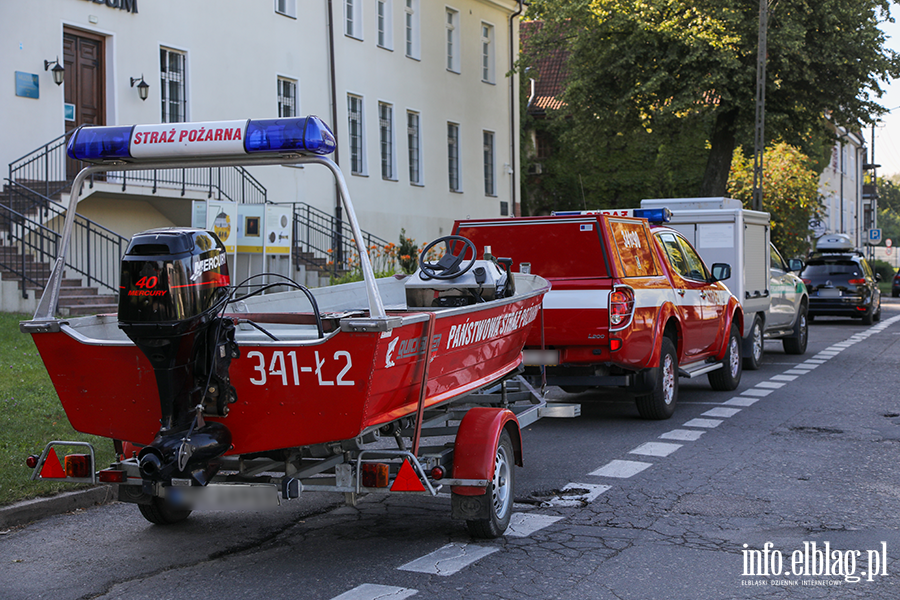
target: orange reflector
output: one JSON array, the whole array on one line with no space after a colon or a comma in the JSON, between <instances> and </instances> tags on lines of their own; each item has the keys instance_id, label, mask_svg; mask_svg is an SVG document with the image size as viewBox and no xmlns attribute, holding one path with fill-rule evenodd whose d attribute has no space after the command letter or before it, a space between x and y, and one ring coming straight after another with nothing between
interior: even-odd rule
<instances>
[{"instance_id":1,"label":"orange reflector","mask_svg":"<svg viewBox=\"0 0 900 600\"><path fill-rule=\"evenodd\" d=\"M404 461L391 487L391 491L424 491L425 489L421 481L407 460Z\"/></svg>"},{"instance_id":2,"label":"orange reflector","mask_svg":"<svg viewBox=\"0 0 900 600\"><path fill-rule=\"evenodd\" d=\"M115 469L106 469L98 471L98 480L103 483L125 483L127 480L127 472Z\"/></svg>"},{"instance_id":3,"label":"orange reflector","mask_svg":"<svg viewBox=\"0 0 900 600\"><path fill-rule=\"evenodd\" d=\"M65 478L66 474L61 465L54 448L51 448L46 458L44 465L41 470L41 477L46 479L53 478Z\"/></svg>"},{"instance_id":4,"label":"orange reflector","mask_svg":"<svg viewBox=\"0 0 900 600\"><path fill-rule=\"evenodd\" d=\"M364 463L362 466L362 485L365 487L372 487L383 488L388 486L389 480L389 466L385 463Z\"/></svg>"},{"instance_id":5,"label":"orange reflector","mask_svg":"<svg viewBox=\"0 0 900 600\"><path fill-rule=\"evenodd\" d=\"M615 351L619 350L622 346L622 340L617 338L610 338L610 351Z\"/></svg>"},{"instance_id":6,"label":"orange reflector","mask_svg":"<svg viewBox=\"0 0 900 600\"><path fill-rule=\"evenodd\" d=\"M83 454L74 454L65 456L64 461L66 477L85 478L90 477L92 468L90 456Z\"/></svg>"}]
</instances>

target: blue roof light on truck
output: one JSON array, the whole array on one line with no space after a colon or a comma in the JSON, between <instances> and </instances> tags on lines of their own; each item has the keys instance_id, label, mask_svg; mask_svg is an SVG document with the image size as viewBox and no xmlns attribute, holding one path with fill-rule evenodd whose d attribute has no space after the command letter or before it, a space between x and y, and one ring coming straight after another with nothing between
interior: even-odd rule
<instances>
[{"instance_id":1,"label":"blue roof light on truck","mask_svg":"<svg viewBox=\"0 0 900 600\"><path fill-rule=\"evenodd\" d=\"M151 125L80 127L69 141L67 152L70 158L93 163L128 161L132 159L160 159L184 157L214 157L265 154L284 154L301 153L323 155L333 153L337 145L333 133L318 116L289 118L188 123L167 123Z\"/></svg>"},{"instance_id":2,"label":"blue roof light on truck","mask_svg":"<svg viewBox=\"0 0 900 600\"><path fill-rule=\"evenodd\" d=\"M672 217L672 212L667 208L655 208L651 209L636 209L632 212L634 217L643 218L647 219L651 223L657 224L660 223L667 223L671 221Z\"/></svg>"}]
</instances>

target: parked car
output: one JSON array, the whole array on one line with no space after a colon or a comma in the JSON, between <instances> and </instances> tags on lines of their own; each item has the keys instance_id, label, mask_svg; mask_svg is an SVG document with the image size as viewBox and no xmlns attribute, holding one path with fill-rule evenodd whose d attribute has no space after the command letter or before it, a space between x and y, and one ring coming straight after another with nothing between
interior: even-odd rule
<instances>
[{"instance_id":1,"label":"parked car","mask_svg":"<svg viewBox=\"0 0 900 600\"><path fill-rule=\"evenodd\" d=\"M815 252L811 254L800 275L809 292L809 320L813 321L816 316L825 315L844 316L862 319L866 325L881 319L881 293L877 284L881 280L881 276L873 272L862 254L854 249L852 240L846 234L831 234L820 239Z\"/></svg>"},{"instance_id":2,"label":"parked car","mask_svg":"<svg viewBox=\"0 0 900 600\"><path fill-rule=\"evenodd\" d=\"M892 287L891 294L892 292L892 297L896 297L900 296L900 272L899 272L893 276Z\"/></svg>"}]
</instances>

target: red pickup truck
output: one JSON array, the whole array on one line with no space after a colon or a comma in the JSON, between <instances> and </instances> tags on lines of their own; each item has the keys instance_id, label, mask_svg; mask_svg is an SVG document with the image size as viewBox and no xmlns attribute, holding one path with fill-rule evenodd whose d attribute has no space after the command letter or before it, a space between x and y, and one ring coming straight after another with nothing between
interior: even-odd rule
<instances>
[{"instance_id":1,"label":"red pickup truck","mask_svg":"<svg viewBox=\"0 0 900 600\"><path fill-rule=\"evenodd\" d=\"M732 268L726 264L714 264L710 271L685 237L675 230L655 223L664 221L666 209L635 211L636 217L589 213L508 219L456 221L453 231L494 256L516 258L511 269L541 275L552 283L526 345L525 357L529 372L571 392L599 386L620 386L633 396L642 418L661 419L672 417L677 399L679 376L692 378L706 373L714 390L734 390L742 375L741 344L743 317L741 305L721 281L730 277Z\"/></svg>"}]
</instances>

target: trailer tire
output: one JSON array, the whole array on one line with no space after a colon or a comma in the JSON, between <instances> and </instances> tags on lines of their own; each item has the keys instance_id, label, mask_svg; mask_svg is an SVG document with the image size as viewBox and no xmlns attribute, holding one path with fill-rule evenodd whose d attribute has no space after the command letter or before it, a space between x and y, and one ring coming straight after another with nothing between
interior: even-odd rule
<instances>
[{"instance_id":1,"label":"trailer tire","mask_svg":"<svg viewBox=\"0 0 900 600\"><path fill-rule=\"evenodd\" d=\"M730 331L727 350L723 359L723 367L708 374L708 379L712 388L718 391L730 391L736 389L740 383L742 371L742 362L740 353L741 345L740 336L736 325L732 323Z\"/></svg>"},{"instance_id":2,"label":"trailer tire","mask_svg":"<svg viewBox=\"0 0 900 600\"><path fill-rule=\"evenodd\" d=\"M511 518L513 506L514 472L515 465L514 450L509 433L504 429L499 438L495 455L494 473L485 495L484 500L489 503L489 518L481 519L467 520L467 527L471 535L477 538L490 539L502 536L508 527Z\"/></svg>"},{"instance_id":3,"label":"trailer tire","mask_svg":"<svg viewBox=\"0 0 900 600\"><path fill-rule=\"evenodd\" d=\"M653 387L649 393L636 396L636 406L641 417L645 419L661 420L670 418L674 414L678 393L678 361L674 343L669 337L664 337L661 343L660 360L659 364L655 369Z\"/></svg>"},{"instance_id":4,"label":"trailer tire","mask_svg":"<svg viewBox=\"0 0 900 600\"><path fill-rule=\"evenodd\" d=\"M139 504L138 507L143 517L150 522L157 525L169 525L181 522L188 518L192 511L189 509L183 509L175 508L163 498L156 497L152 497L150 504Z\"/></svg>"},{"instance_id":5,"label":"trailer tire","mask_svg":"<svg viewBox=\"0 0 900 600\"><path fill-rule=\"evenodd\" d=\"M754 319L748 338L744 341L743 354L743 368L746 370L758 370L760 366L764 350L764 338L760 320L757 315Z\"/></svg>"},{"instance_id":6,"label":"trailer tire","mask_svg":"<svg viewBox=\"0 0 900 600\"><path fill-rule=\"evenodd\" d=\"M807 310L804 306L798 315L792 335L783 339L783 348L786 354L797 355L801 355L805 353L808 345L808 321Z\"/></svg>"}]
</instances>

